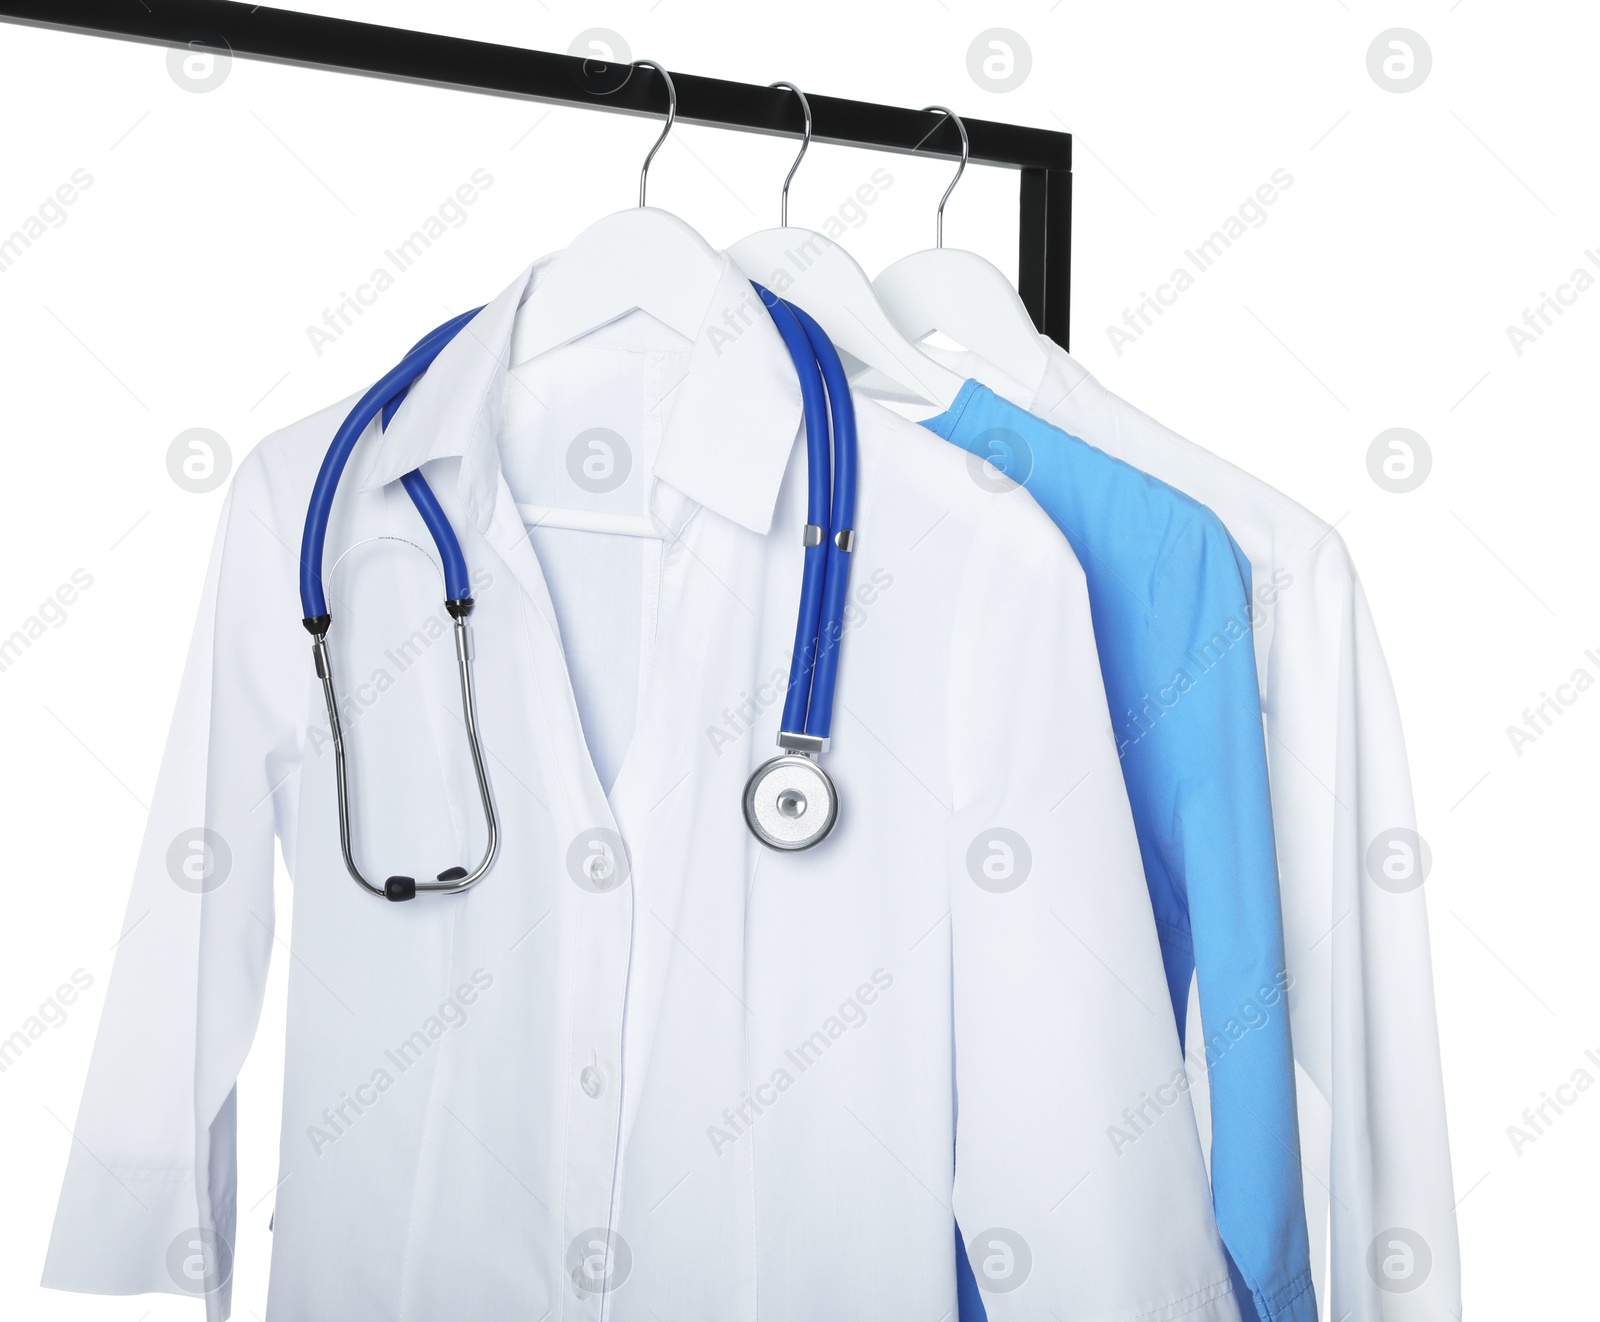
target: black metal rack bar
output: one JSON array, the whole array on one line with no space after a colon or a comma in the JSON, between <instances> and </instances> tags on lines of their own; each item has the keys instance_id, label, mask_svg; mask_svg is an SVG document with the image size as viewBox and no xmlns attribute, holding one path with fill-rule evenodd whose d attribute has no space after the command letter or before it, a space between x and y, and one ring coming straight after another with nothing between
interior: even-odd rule
<instances>
[{"instance_id":1,"label":"black metal rack bar","mask_svg":"<svg viewBox=\"0 0 1600 1322\"><path fill-rule=\"evenodd\" d=\"M576 57L221 0L0 0L0 21L175 47L199 44L247 58L476 92L651 116L663 113L661 92L653 77L629 77L626 68L600 66ZM965 119L972 162L1021 169L1019 236L1019 293L1038 327L1064 347L1068 344L1071 228L1071 134L976 119ZM957 159L960 151L957 129L941 114L809 93L814 141ZM673 72L680 121L795 138L801 136L792 97L779 89Z\"/></svg>"}]
</instances>

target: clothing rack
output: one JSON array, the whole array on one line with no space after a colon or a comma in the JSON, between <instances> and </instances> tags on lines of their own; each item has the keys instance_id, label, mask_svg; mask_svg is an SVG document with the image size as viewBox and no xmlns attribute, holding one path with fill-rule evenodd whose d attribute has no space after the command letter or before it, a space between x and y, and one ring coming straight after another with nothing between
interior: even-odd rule
<instances>
[{"instance_id":1,"label":"clothing rack","mask_svg":"<svg viewBox=\"0 0 1600 1322\"><path fill-rule=\"evenodd\" d=\"M628 65L607 66L576 57L221 0L0 0L0 21L180 48L195 46L246 58L658 118L665 110L664 88L650 69L631 77ZM964 118L973 162L1021 170L1017 289L1037 327L1063 347L1068 347L1072 186L1070 133ZM815 141L959 160L959 130L944 114L813 94L808 91ZM801 137L801 116L793 94L776 88L673 72L680 121L795 138Z\"/></svg>"}]
</instances>

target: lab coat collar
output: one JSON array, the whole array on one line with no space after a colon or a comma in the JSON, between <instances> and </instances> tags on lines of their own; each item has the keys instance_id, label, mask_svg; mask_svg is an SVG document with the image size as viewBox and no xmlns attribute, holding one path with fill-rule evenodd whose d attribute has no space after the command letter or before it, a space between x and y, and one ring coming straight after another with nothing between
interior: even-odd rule
<instances>
[{"instance_id":1,"label":"lab coat collar","mask_svg":"<svg viewBox=\"0 0 1600 1322\"><path fill-rule=\"evenodd\" d=\"M1064 349L1046 336L1041 335L1040 339L1047 352L1047 363L1044 375L1037 389L1032 392L1028 410L1044 418L1058 408L1077 390L1092 379L1089 372ZM1010 397L1025 400L1026 395Z\"/></svg>"},{"instance_id":2,"label":"lab coat collar","mask_svg":"<svg viewBox=\"0 0 1600 1322\"><path fill-rule=\"evenodd\" d=\"M727 256L705 318L691 346L688 373L663 403L662 437L653 474L705 507L760 535L770 530L779 489L798 433L803 408L796 372L777 330L747 280ZM540 258L480 312L442 351L408 396L387 430L375 435L371 460L358 484L362 491L384 486L430 460L459 456L459 505L480 531L487 531L494 513L500 466L499 443L513 327L517 310L559 253Z\"/></svg>"}]
</instances>

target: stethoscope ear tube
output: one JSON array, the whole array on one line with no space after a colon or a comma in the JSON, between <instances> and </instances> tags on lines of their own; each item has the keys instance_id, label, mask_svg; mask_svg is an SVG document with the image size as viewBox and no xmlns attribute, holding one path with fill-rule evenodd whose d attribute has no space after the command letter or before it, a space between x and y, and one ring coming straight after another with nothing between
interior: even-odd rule
<instances>
[{"instance_id":1,"label":"stethoscope ear tube","mask_svg":"<svg viewBox=\"0 0 1600 1322\"><path fill-rule=\"evenodd\" d=\"M350 822L348 773L332 665L325 636L316 637L313 644L315 668L323 690L335 758L335 772L341 849L348 873L367 893L393 901L407 900L422 892L460 893L471 887L487 873L498 852L498 824L485 767L477 724L467 617L471 606L469 599L459 614L453 611L457 662L464 722L487 833L485 852L477 867L470 871L457 865L444 870L432 881L419 882L410 876L390 876L380 888L366 879L355 860Z\"/></svg>"},{"instance_id":2,"label":"stethoscope ear tube","mask_svg":"<svg viewBox=\"0 0 1600 1322\"><path fill-rule=\"evenodd\" d=\"M322 558L333 498L353 448L373 418L381 414L385 428L409 389L449 341L476 315L478 308L441 325L417 344L396 367L362 397L338 430L315 482L302 540L301 590L304 626L312 633L315 671L322 687L335 756L335 772L341 849L348 873L366 892L398 903L424 892L460 893L475 885L491 867L499 849L498 823L487 777L477 723L468 620L473 607L468 569L458 541L439 502L419 470L407 472L401 481L439 549L446 587L446 610L453 619L456 656L464 725L487 832L485 851L476 868L448 867L429 882L402 875L388 877L380 888L366 879L355 860L350 822L348 773L332 661L326 639L331 623L321 580Z\"/></svg>"}]
</instances>

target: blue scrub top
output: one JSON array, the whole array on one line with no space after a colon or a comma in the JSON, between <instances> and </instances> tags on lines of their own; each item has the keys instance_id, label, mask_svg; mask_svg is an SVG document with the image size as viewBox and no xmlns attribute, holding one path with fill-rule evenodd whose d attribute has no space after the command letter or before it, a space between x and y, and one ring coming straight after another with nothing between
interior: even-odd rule
<instances>
[{"instance_id":1,"label":"blue scrub top","mask_svg":"<svg viewBox=\"0 0 1600 1322\"><path fill-rule=\"evenodd\" d=\"M973 455L974 480L995 484L995 469L1024 486L1068 538L1085 574L1107 700L1150 892L1180 1043L1183 1039L1191 977L1197 979L1212 1112L1211 1169L1215 1212L1244 1322L1316 1322L1301 1179L1282 923L1252 625L1250 563L1216 516L1199 502L1022 410L969 379L948 411L922 424ZM987 1315L957 1228L960 1322L981 1322ZM1108 1130L1108 1142L1135 1141L1150 1118L1131 1114Z\"/></svg>"}]
</instances>

